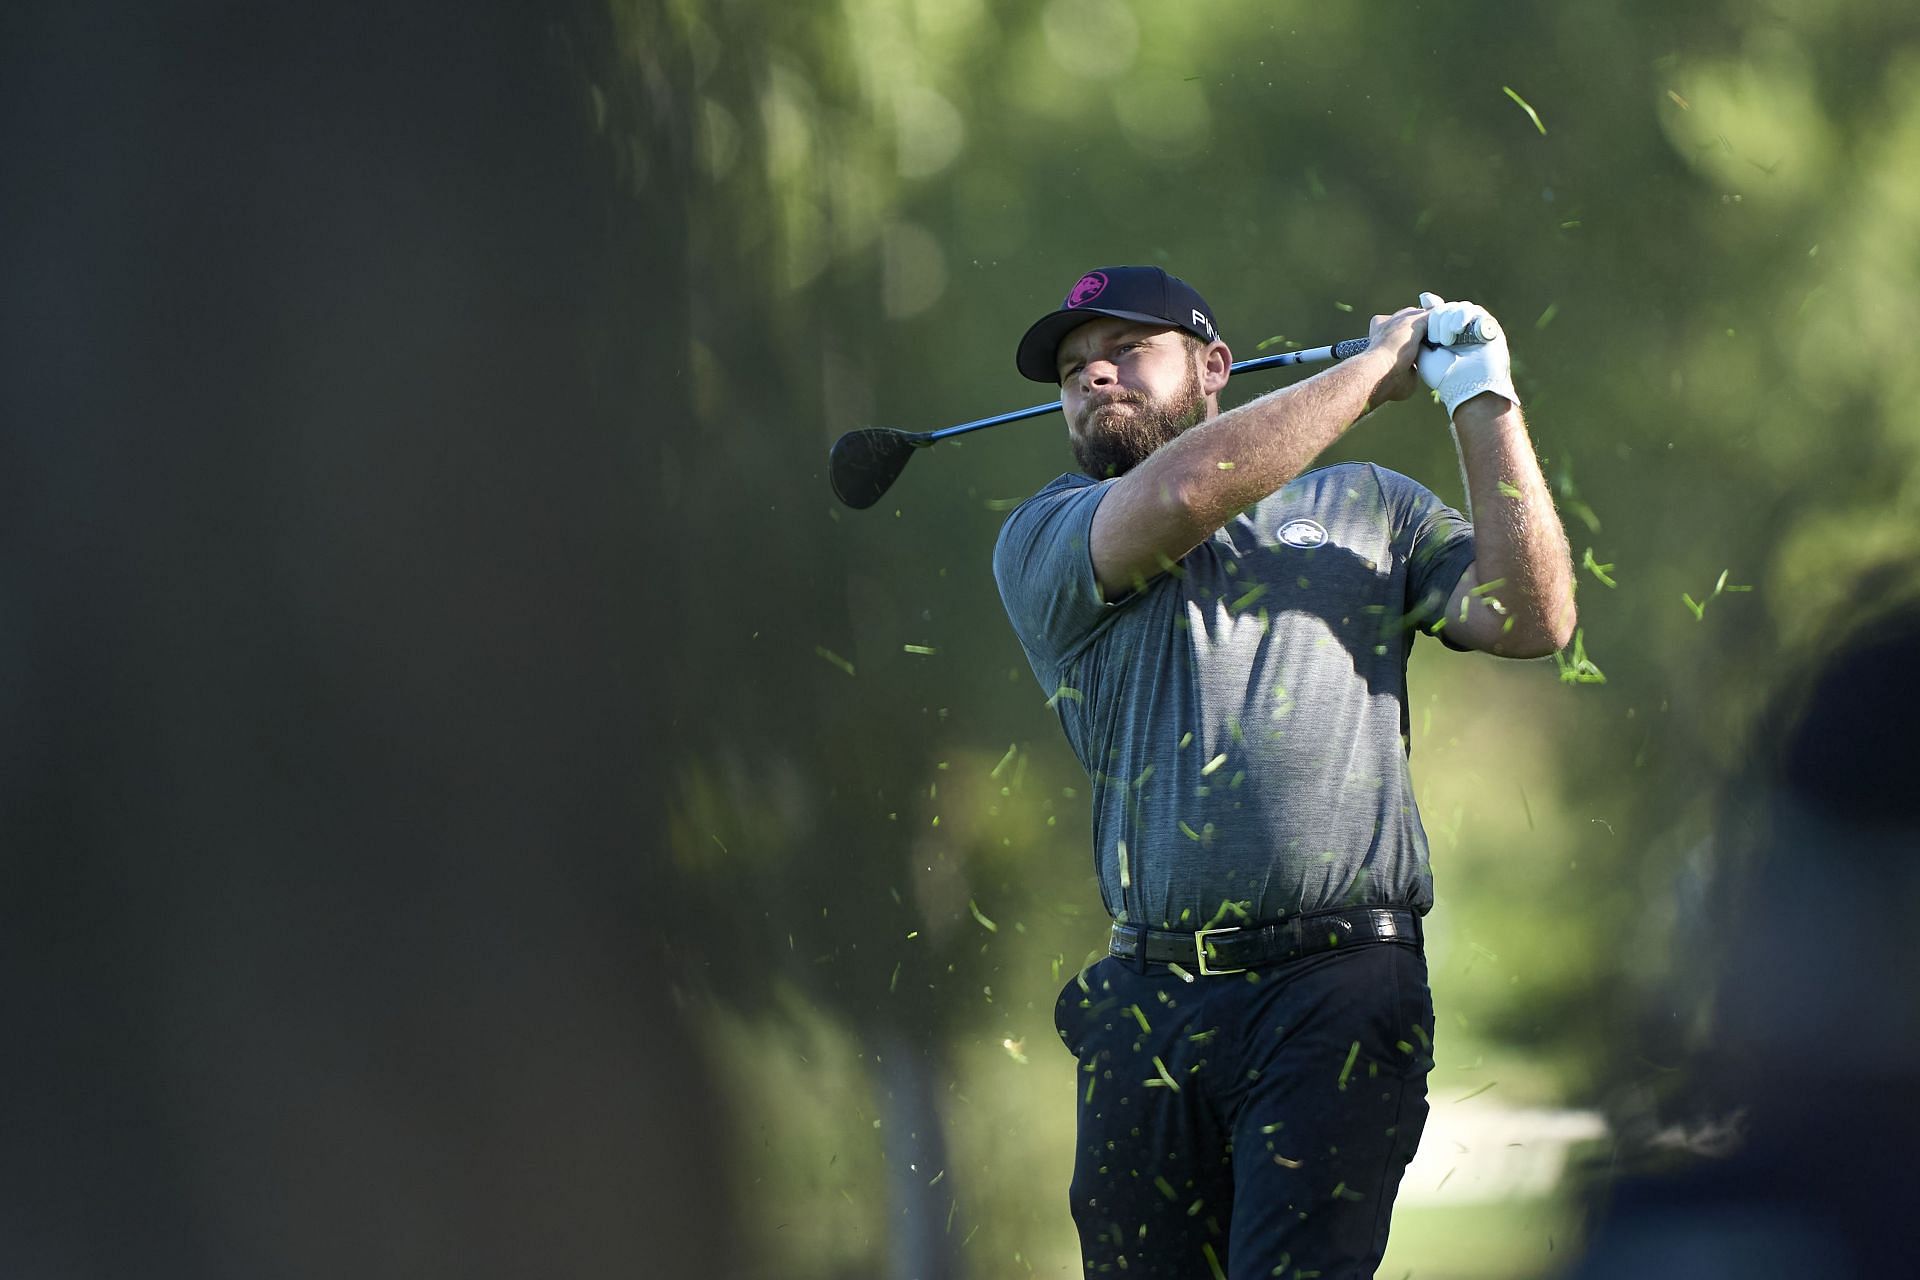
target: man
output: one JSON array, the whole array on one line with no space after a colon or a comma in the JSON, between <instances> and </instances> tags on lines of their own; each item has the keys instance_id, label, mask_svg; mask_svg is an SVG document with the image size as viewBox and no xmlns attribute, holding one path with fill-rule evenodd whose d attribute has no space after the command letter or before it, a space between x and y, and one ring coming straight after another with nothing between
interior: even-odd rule
<instances>
[{"instance_id":1,"label":"man","mask_svg":"<svg viewBox=\"0 0 1920 1280\"><path fill-rule=\"evenodd\" d=\"M1113 926L1109 954L1067 985L1056 1008L1057 1029L1081 1063L1076 1161L1070 1196L1088 1274L1179 1277L1372 1276L1384 1251L1392 1199L1424 1125L1433 1018L1418 920L1432 905L1431 877L1407 768L1406 663L1416 631L1436 632L1448 646L1522 658L1547 655L1567 643L1575 620L1567 546L1523 424L1503 334L1482 308L1422 294L1422 306L1372 318L1368 350L1315 376L1222 413L1218 402L1233 360L1201 295L1155 267L1092 271L1020 341L1017 364L1026 377L1058 383L1080 475L1062 475L1010 514L995 550L995 572L1011 622L1093 786L1095 861ZM1362 463L1307 470L1308 465L1372 408L1410 396L1422 379L1437 389L1455 427L1477 527L1411 479Z\"/></svg>"}]
</instances>

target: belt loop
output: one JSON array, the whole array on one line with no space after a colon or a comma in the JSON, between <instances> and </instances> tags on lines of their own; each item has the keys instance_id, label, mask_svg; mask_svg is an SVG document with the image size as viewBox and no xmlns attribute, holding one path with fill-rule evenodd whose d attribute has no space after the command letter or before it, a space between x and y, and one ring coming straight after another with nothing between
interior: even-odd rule
<instances>
[{"instance_id":1,"label":"belt loop","mask_svg":"<svg viewBox=\"0 0 1920 1280\"><path fill-rule=\"evenodd\" d=\"M1132 931L1135 941L1133 961L1136 972L1143 976L1149 973L1148 942L1148 928L1143 925L1129 923L1125 927Z\"/></svg>"}]
</instances>

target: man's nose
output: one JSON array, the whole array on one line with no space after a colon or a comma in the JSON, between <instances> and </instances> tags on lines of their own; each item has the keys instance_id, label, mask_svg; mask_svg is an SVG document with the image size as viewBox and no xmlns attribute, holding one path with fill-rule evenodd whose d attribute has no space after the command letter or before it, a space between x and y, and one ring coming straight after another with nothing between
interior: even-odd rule
<instances>
[{"instance_id":1,"label":"man's nose","mask_svg":"<svg viewBox=\"0 0 1920 1280\"><path fill-rule=\"evenodd\" d=\"M1082 370L1083 385L1088 389L1112 385L1117 379L1117 368L1112 362L1102 359L1089 360Z\"/></svg>"}]
</instances>

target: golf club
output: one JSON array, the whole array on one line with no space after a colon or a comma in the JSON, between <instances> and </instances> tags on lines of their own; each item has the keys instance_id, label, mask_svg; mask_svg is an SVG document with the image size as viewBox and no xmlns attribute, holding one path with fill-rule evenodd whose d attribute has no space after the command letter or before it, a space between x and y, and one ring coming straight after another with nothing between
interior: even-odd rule
<instances>
[{"instance_id":1,"label":"golf club","mask_svg":"<svg viewBox=\"0 0 1920 1280\"><path fill-rule=\"evenodd\" d=\"M898 478L916 450L928 448L941 440L1058 411L1062 405L1058 400L929 432L910 432L889 428L867 428L843 434L830 450L829 479L835 493L848 508L865 509L877 502ZM1325 346L1258 357L1234 363L1229 370L1234 374L1299 364L1340 361L1358 354L1368 347L1369 339L1360 337ZM1476 327L1471 326L1461 336L1468 341L1481 341Z\"/></svg>"}]
</instances>

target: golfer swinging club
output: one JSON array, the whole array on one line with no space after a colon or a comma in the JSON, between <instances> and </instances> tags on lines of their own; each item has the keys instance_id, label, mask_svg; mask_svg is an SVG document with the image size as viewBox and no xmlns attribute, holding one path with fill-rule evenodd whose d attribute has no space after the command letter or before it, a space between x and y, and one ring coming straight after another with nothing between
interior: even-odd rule
<instances>
[{"instance_id":1,"label":"golfer swinging club","mask_svg":"<svg viewBox=\"0 0 1920 1280\"><path fill-rule=\"evenodd\" d=\"M1522 420L1503 334L1483 308L1423 294L1419 306L1372 318L1367 350L1308 379L1221 413L1231 354L1198 292L1155 267L1109 267L1089 273L1019 341L1017 366L1029 379L1057 384L1080 471L1053 480L1009 515L994 551L994 570L1011 623L1093 787L1095 862L1112 926L1109 954L1066 985L1056 1007L1056 1028L1078 1060L1076 1161L1069 1194L1087 1275L1370 1278L1385 1252L1392 1200L1424 1126L1434 1020L1419 922L1434 902L1427 850L1409 779L1406 667L1415 634L1515 659L1548 655L1568 643L1575 619L1567 544ZM1306 468L1372 408L1410 396L1422 381L1437 390L1457 433L1475 524L1409 478L1369 463Z\"/></svg>"}]
</instances>

